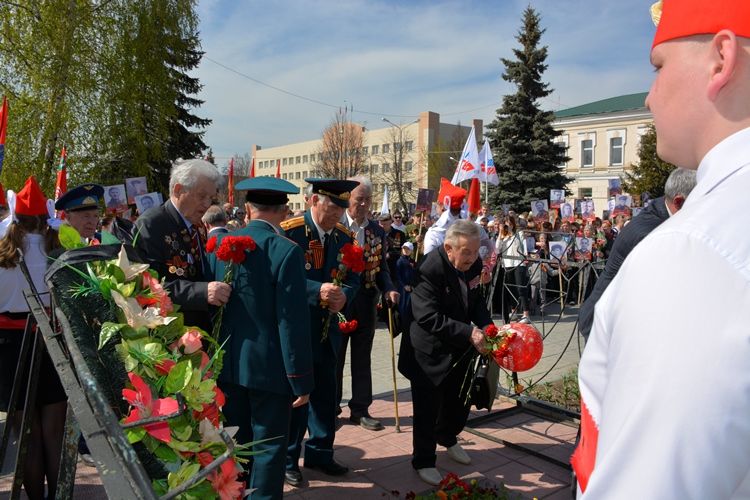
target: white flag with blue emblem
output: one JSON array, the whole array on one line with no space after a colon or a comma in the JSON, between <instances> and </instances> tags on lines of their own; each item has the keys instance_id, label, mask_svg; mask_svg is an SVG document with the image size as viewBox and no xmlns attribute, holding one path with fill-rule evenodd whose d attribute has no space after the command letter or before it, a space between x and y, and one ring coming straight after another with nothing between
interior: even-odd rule
<instances>
[{"instance_id":1,"label":"white flag with blue emblem","mask_svg":"<svg viewBox=\"0 0 750 500\"><path fill-rule=\"evenodd\" d=\"M488 140L485 140L483 147L479 154L480 170L479 177L480 181L495 185L499 185L499 180L492 155L491 149Z\"/></svg>"},{"instance_id":2,"label":"white flag with blue emblem","mask_svg":"<svg viewBox=\"0 0 750 500\"><path fill-rule=\"evenodd\" d=\"M462 181L471 179L479 176L479 157L476 140L475 129L472 127L457 167L451 182L455 186Z\"/></svg>"}]
</instances>

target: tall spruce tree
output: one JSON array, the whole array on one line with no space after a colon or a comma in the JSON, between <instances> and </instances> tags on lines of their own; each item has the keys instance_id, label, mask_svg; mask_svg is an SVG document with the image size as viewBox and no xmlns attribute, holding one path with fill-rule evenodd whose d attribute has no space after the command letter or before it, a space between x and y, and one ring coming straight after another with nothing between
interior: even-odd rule
<instances>
[{"instance_id":1,"label":"tall spruce tree","mask_svg":"<svg viewBox=\"0 0 750 500\"><path fill-rule=\"evenodd\" d=\"M652 198L664 195L664 185L667 178L675 166L660 159L657 155L656 149L657 141L657 137L655 129L653 125L649 125L647 131L641 138L638 151L639 163L632 165L632 172L626 172L623 181L623 187L626 192L638 194L648 193Z\"/></svg>"},{"instance_id":2,"label":"tall spruce tree","mask_svg":"<svg viewBox=\"0 0 750 500\"><path fill-rule=\"evenodd\" d=\"M521 49L514 49L515 60L501 58L505 68L503 79L516 85L517 93L504 96L502 106L497 112L495 120L487 126L486 136L490 141L500 182L498 186L490 190L490 203L496 208L503 204L509 204L517 211L529 211L532 200L549 198L550 189L563 189L571 180L562 173L559 166L567 161L563 147L552 141L561 134L551 126L555 116L550 112L539 109L538 100L551 94L552 90L541 80L542 74L546 69L547 46L538 47L541 37L545 30L540 29L540 17L533 8L527 7L523 15L523 26L516 38L521 45Z\"/></svg>"}]
</instances>

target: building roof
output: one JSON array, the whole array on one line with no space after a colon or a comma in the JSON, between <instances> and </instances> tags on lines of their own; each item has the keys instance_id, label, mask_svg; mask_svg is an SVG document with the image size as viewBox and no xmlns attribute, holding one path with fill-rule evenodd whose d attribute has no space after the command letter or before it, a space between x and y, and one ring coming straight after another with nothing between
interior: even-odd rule
<instances>
[{"instance_id":1,"label":"building roof","mask_svg":"<svg viewBox=\"0 0 750 500\"><path fill-rule=\"evenodd\" d=\"M647 92L619 96L589 103L566 109L555 112L555 118L558 119L589 115L619 112L633 110L646 110L645 103Z\"/></svg>"}]
</instances>

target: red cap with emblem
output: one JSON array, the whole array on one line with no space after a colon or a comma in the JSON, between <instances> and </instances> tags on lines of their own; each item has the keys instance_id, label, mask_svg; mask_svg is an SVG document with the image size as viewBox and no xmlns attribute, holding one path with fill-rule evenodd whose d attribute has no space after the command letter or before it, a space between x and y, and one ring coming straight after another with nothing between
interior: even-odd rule
<instances>
[{"instance_id":1,"label":"red cap with emblem","mask_svg":"<svg viewBox=\"0 0 750 500\"><path fill-rule=\"evenodd\" d=\"M466 190L452 184L445 178L441 178L441 187L438 196L438 202L445 207L449 206L453 210L461 209L460 208L467 194Z\"/></svg>"},{"instance_id":2,"label":"red cap with emblem","mask_svg":"<svg viewBox=\"0 0 750 500\"><path fill-rule=\"evenodd\" d=\"M48 215L46 204L46 198L34 177L30 176L27 180L22 190L17 195L15 211L16 214L29 216Z\"/></svg>"},{"instance_id":3,"label":"red cap with emblem","mask_svg":"<svg viewBox=\"0 0 750 500\"><path fill-rule=\"evenodd\" d=\"M750 0L661 0L651 7L652 18L657 28L652 48L663 42L679 38L696 35L717 33L723 29L727 29L742 37L750 37Z\"/></svg>"}]
</instances>

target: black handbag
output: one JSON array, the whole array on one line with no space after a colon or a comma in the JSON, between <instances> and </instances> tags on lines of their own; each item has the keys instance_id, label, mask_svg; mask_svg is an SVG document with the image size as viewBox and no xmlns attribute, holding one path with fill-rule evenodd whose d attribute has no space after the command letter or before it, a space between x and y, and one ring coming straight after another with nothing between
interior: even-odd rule
<instances>
[{"instance_id":1,"label":"black handbag","mask_svg":"<svg viewBox=\"0 0 750 500\"><path fill-rule=\"evenodd\" d=\"M491 411L497 393L500 368L489 356L478 356L476 361L474 375L470 391L470 404L475 406L478 409L485 409Z\"/></svg>"}]
</instances>

